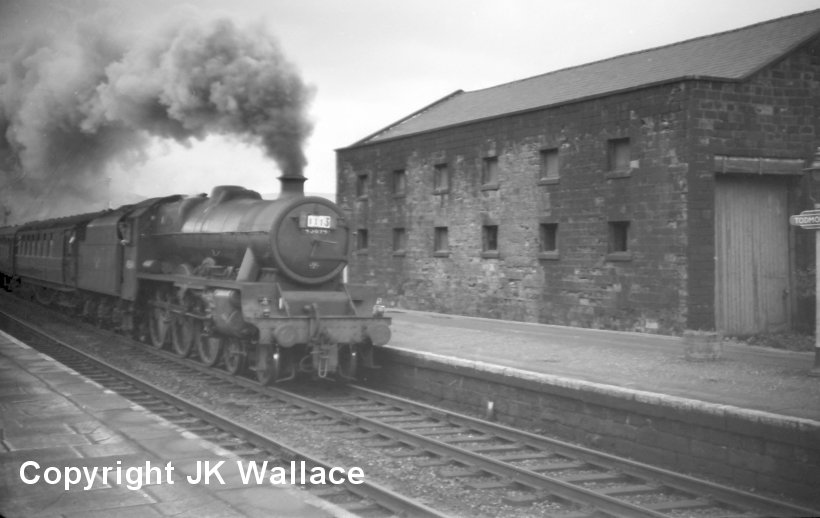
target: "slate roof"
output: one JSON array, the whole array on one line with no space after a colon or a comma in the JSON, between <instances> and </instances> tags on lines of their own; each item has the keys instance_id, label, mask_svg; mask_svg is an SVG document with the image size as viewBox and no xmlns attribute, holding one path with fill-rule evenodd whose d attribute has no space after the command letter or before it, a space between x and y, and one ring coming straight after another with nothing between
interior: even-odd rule
<instances>
[{"instance_id":1,"label":"slate roof","mask_svg":"<svg viewBox=\"0 0 820 518\"><path fill-rule=\"evenodd\" d=\"M820 34L820 9L818 9L741 28L552 72L484 89L466 92L459 90L428 106L357 142L354 146L503 115L601 96L627 90L686 79L743 80Z\"/></svg>"}]
</instances>

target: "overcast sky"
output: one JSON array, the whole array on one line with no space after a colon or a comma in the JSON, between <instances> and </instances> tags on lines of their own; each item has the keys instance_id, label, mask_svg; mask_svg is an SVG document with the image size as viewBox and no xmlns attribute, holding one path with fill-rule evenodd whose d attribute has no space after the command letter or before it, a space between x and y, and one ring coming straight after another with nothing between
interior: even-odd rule
<instances>
[{"instance_id":1,"label":"overcast sky","mask_svg":"<svg viewBox=\"0 0 820 518\"><path fill-rule=\"evenodd\" d=\"M351 144L414 111L458 89L475 90L564 68L732 29L817 8L817 0L752 1L748 0L586 0L580 1L502 0L349 0L341 1L315 0L204 0L191 3L201 10L216 10L242 23L263 21L278 39L283 50L316 92L309 111L315 126L307 145L306 191L326 193L335 192L335 149ZM143 195L209 191L214 184L240 184L268 193L278 190L276 165L259 150L214 137L186 148L168 142L152 147L150 160L134 168L111 173L134 179L120 182L128 190ZM123 16L136 26L162 14L175 1L151 0L123 3ZM131 13L134 4L147 8L145 12ZM93 0L78 0L78 6L94 5ZM16 0L0 0L0 7ZM48 9L36 16L51 16Z\"/></svg>"}]
</instances>

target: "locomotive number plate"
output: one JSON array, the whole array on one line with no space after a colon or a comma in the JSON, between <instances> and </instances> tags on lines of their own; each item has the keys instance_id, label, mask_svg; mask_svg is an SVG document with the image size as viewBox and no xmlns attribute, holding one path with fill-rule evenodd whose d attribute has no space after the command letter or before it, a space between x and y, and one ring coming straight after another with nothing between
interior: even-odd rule
<instances>
[{"instance_id":1,"label":"locomotive number plate","mask_svg":"<svg viewBox=\"0 0 820 518\"><path fill-rule=\"evenodd\" d=\"M307 228L313 228L330 229L332 226L332 220L331 216L323 215L307 215Z\"/></svg>"}]
</instances>

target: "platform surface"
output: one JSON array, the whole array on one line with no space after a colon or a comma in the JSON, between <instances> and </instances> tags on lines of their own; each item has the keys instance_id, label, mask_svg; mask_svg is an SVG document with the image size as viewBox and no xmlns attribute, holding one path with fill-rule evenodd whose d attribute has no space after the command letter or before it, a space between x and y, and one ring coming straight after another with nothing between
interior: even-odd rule
<instances>
[{"instance_id":1,"label":"platform surface","mask_svg":"<svg viewBox=\"0 0 820 518\"><path fill-rule=\"evenodd\" d=\"M61 517L77 518L128 517L139 518L169 516L199 518L244 517L343 517L351 514L290 486L244 484L237 472L236 457L215 445L179 428L0 332L0 516L7 518ZM227 461L220 469L225 485L188 484L187 475L196 473L196 462L210 461L212 465L221 460ZM64 488L66 467L112 467L104 485L100 470L88 491L84 482ZM146 478L145 463L162 468L162 480L155 471L150 484L137 488ZM128 467L143 467L143 477L131 470L131 484L126 478ZM45 478L55 481L58 474L62 477L60 484L47 484ZM116 467L121 467L121 483L116 483ZM169 474L163 469L170 462L175 470ZM21 475L21 465L35 461L39 468L30 463ZM37 476L41 477L36 483L24 483L23 476L31 482Z\"/></svg>"},{"instance_id":2,"label":"platform surface","mask_svg":"<svg viewBox=\"0 0 820 518\"><path fill-rule=\"evenodd\" d=\"M721 358L711 361L693 361L686 358L684 339L669 336L546 325L394 309L385 314L393 319L390 347L506 368L513 377L518 372L535 373L613 387L668 395L716 405L727 405L755 412L765 412L788 418L804 419L820 422L820 378L809 375L814 361L814 353L795 352L723 342Z\"/></svg>"}]
</instances>

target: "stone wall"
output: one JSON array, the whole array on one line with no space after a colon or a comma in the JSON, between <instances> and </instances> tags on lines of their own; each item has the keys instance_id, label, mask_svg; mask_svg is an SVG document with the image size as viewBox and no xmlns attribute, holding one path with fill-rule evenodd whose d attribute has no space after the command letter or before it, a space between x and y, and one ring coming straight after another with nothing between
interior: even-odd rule
<instances>
[{"instance_id":1,"label":"stone wall","mask_svg":"<svg viewBox=\"0 0 820 518\"><path fill-rule=\"evenodd\" d=\"M368 250L355 253L350 278L379 284L389 302L409 308L527 321L616 329L673 332L683 329L685 322L686 175L683 90L678 86L667 86L597 101L575 104L344 151L339 154L339 196L342 207L352 213L355 228L368 230ZM613 173L609 167L609 142L625 138L630 142L629 169ZM609 221L629 221L627 254L610 254ZM559 149L560 177L541 181L540 151L552 148ZM557 252L540 254L539 224L557 222ZM498 225L498 254L482 253L482 225ZM445 163L451 174L449 193L434 193L434 169ZM483 158L498 158L499 173L496 185L482 185ZM434 227L448 228L449 254L434 254ZM404 196L393 196L392 181L395 170L405 170L407 183ZM405 228L407 243L403 253L393 253L392 238L394 228ZM366 174L366 196L356 197L355 183Z\"/></svg>"},{"instance_id":2,"label":"stone wall","mask_svg":"<svg viewBox=\"0 0 820 518\"><path fill-rule=\"evenodd\" d=\"M367 230L367 250L356 251L350 269L350 280L377 284L388 303L411 309L596 328L678 334L685 329L714 329L715 266L714 211L715 156L719 155L804 160L812 155L816 142L820 75L817 51L810 46L740 82L690 80L617 94L344 149L338 152L338 199L351 218L353 228ZM808 207L808 181L797 175L787 179L795 213ZM558 178L541 179L541 151L558 149L560 169ZM795 268L806 268L814 257L809 237L795 235ZM629 139L628 167L611 171L612 142L618 139ZM557 250L542 253L539 235L540 224L557 224ZM628 222L626 252L613 252L611 222ZM498 226L498 251L483 253L482 226ZM498 178L491 186L482 182L482 167L487 157L498 158ZM451 176L447 192L434 189L436 166L446 166ZM445 252L434 251L435 227L447 227L450 248ZM405 171L406 189L394 194L394 172ZM394 232L403 228L406 244L394 251ZM793 315L805 313L805 302L794 295Z\"/></svg>"}]
</instances>

